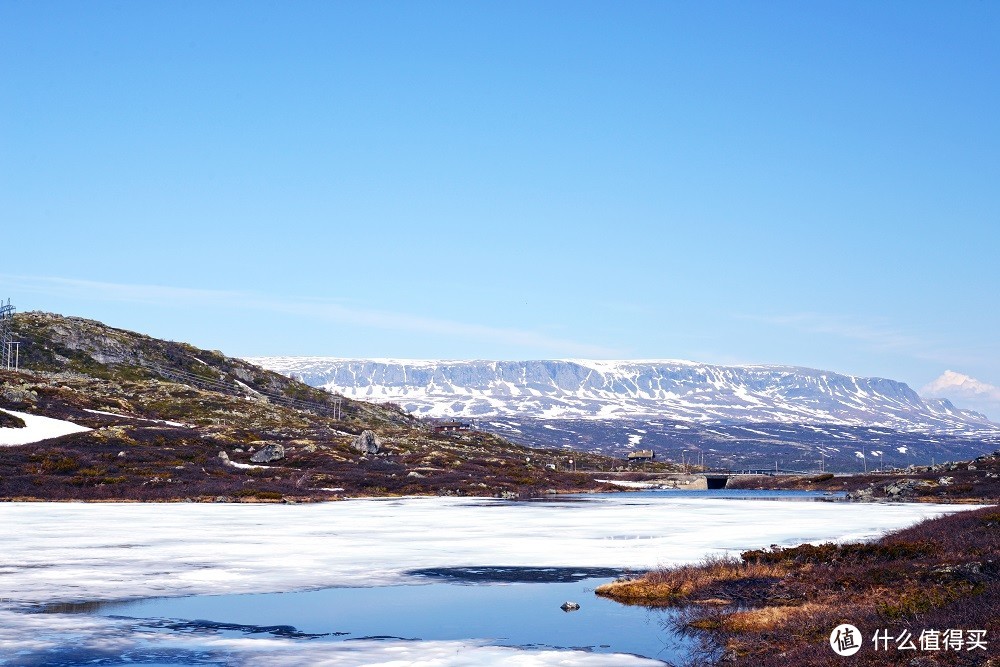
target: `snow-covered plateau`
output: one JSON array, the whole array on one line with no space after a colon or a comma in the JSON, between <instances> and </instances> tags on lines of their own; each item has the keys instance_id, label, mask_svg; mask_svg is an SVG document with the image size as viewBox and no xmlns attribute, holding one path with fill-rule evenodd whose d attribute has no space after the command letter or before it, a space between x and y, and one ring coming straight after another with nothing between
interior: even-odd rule
<instances>
[{"instance_id":1,"label":"snow-covered plateau","mask_svg":"<svg viewBox=\"0 0 1000 667\"><path fill-rule=\"evenodd\" d=\"M499 417L546 419L613 419L660 418L699 424L759 423L764 424L816 424L871 427L966 436L1000 434L1000 426L978 413L957 407L946 399L922 397L905 383L883 378L856 377L821 370L784 366L722 366L683 361L605 361L583 360L499 361L428 361L381 359L345 359L326 357L257 357L247 361L358 400L391 401L420 416L474 418Z\"/></svg>"},{"instance_id":2,"label":"snow-covered plateau","mask_svg":"<svg viewBox=\"0 0 1000 667\"><path fill-rule=\"evenodd\" d=\"M164 664L198 660L197 664L282 665L641 665L655 662L624 654L591 654L584 651L499 647L478 636L461 641L312 641L272 636L235 638L212 632L152 631L127 618L105 618L86 614L30 613L45 605L147 597L289 591L341 586L373 586L427 582L412 571L425 568L492 566L645 568L698 560L707 554L805 542L864 539L957 509L938 505L887 505L694 498L658 494L629 494L539 502L511 502L488 499L418 498L349 501L303 505L0 503L0 581L4 582L0 610L0 665L80 664L97 660Z\"/></svg>"}]
</instances>

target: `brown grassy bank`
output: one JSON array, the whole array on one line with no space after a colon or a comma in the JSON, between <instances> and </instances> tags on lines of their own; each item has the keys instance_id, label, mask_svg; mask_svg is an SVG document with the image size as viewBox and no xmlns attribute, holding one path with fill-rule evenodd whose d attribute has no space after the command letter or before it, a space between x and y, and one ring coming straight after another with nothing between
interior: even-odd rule
<instances>
[{"instance_id":1,"label":"brown grassy bank","mask_svg":"<svg viewBox=\"0 0 1000 667\"><path fill-rule=\"evenodd\" d=\"M715 558L698 565L659 570L635 580L615 582L597 589L597 594L628 604L681 607L679 630L700 634L712 649L691 664L752 665L756 667L795 665L886 665L931 666L1000 665L1000 508L993 507L936 518L888 535L873 543L806 545L744 552L739 558ZM987 650L929 650L919 642L920 633L949 630L984 630ZM864 638L863 648L852 657L838 657L828 645L830 633L839 623L851 623L860 629ZM875 650L870 639L877 630L886 630L895 638L908 631L917 649L902 649L906 642L889 641L887 650Z\"/></svg>"}]
</instances>

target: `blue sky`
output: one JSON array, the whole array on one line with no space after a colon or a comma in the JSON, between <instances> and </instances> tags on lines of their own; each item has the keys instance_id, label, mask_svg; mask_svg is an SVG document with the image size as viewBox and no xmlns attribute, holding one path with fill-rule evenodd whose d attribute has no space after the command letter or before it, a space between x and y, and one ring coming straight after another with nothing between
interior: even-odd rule
<instances>
[{"instance_id":1,"label":"blue sky","mask_svg":"<svg viewBox=\"0 0 1000 667\"><path fill-rule=\"evenodd\" d=\"M0 217L6 249L0 267L0 293L20 307L74 314L239 355L291 354L429 358L686 358L719 363L783 363L901 379L918 387L950 369L1000 386L1000 310L996 256L1000 243L1000 5L989 2L690 2L0 2Z\"/></svg>"}]
</instances>

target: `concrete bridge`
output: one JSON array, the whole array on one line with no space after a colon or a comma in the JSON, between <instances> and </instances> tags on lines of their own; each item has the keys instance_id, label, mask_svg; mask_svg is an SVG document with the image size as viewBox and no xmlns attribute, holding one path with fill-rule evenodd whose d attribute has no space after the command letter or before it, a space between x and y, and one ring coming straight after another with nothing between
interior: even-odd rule
<instances>
[{"instance_id":1,"label":"concrete bridge","mask_svg":"<svg viewBox=\"0 0 1000 667\"><path fill-rule=\"evenodd\" d=\"M668 473L650 474L645 482L652 486L658 486L662 488L674 488L682 490L713 490L726 488L730 478L744 476L772 476L786 474L806 474L799 471L791 471L768 469L748 469L715 470L693 473ZM607 478L617 477L616 473L603 473Z\"/></svg>"}]
</instances>

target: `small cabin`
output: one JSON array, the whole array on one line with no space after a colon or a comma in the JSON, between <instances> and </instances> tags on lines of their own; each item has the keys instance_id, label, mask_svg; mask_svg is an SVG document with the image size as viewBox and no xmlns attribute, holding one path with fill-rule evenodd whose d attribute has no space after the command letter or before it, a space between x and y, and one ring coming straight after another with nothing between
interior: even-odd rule
<instances>
[{"instance_id":1,"label":"small cabin","mask_svg":"<svg viewBox=\"0 0 1000 667\"><path fill-rule=\"evenodd\" d=\"M652 450L636 450L628 453L627 458L629 462L637 461L638 462L651 461L655 459L655 452Z\"/></svg>"},{"instance_id":2,"label":"small cabin","mask_svg":"<svg viewBox=\"0 0 1000 667\"><path fill-rule=\"evenodd\" d=\"M451 420L453 421L443 421L434 423L432 427L435 432L452 432L470 430L471 425L467 423Z\"/></svg>"}]
</instances>

